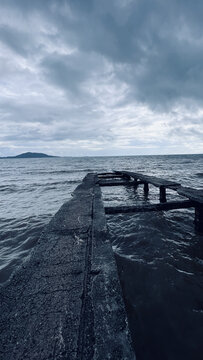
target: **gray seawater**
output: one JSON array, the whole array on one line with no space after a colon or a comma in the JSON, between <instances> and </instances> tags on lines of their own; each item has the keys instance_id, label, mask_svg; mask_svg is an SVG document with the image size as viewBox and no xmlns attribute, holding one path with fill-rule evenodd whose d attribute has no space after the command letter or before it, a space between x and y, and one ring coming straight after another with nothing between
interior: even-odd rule
<instances>
[{"instance_id":1,"label":"gray seawater","mask_svg":"<svg viewBox=\"0 0 203 360\"><path fill-rule=\"evenodd\" d=\"M165 360L188 359L203 360L203 236L194 233L194 209L184 209L165 212L134 214L109 215L107 219L110 239L115 253L133 340L138 360L158 359ZM139 171L147 174L178 181L183 185L203 189L203 155L176 155L172 156L100 157L31 159L0 159L0 283L3 287L9 280L14 272L30 254L31 250L35 245L44 227L64 202L69 200L74 189L88 172L99 172L117 170ZM137 188L127 187L110 187L102 188L103 198L105 205L127 205L147 203L155 203L158 199L158 189L150 185L148 197L144 196L142 185ZM167 198L172 200L177 198L175 192L169 190Z\"/></svg>"}]
</instances>

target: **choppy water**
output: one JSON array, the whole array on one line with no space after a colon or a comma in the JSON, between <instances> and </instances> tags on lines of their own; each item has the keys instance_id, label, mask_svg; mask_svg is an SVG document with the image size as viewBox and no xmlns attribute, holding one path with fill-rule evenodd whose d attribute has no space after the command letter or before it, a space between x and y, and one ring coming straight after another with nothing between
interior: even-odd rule
<instances>
[{"instance_id":1,"label":"choppy water","mask_svg":"<svg viewBox=\"0 0 203 360\"><path fill-rule=\"evenodd\" d=\"M195 234L193 221L194 217L194 209L184 209L165 212L134 214L114 215L108 216L109 235L116 255L119 272L129 316L129 320L138 360L159 359L163 360L190 359L199 360L203 358L203 276L203 236ZM65 201L69 200L73 191L87 173L95 171L99 172L117 170L139 171L144 173L178 181L183 185L203 189L203 155L180 155L176 156L160 156L73 158L25 159L0 159L0 283L3 285L22 262L30 253L40 235L43 228L54 214ZM153 203L158 200L158 189L150 186L148 198L144 194L141 186L136 189L129 187L108 187L102 189L104 203L110 205ZM168 191L168 199L175 199L177 195L172 191Z\"/></svg>"}]
</instances>

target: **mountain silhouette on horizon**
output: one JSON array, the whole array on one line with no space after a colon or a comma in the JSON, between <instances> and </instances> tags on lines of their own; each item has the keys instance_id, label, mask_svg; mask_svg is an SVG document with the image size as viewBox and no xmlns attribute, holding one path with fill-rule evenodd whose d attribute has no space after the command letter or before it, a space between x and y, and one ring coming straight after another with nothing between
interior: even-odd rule
<instances>
[{"instance_id":1,"label":"mountain silhouette on horizon","mask_svg":"<svg viewBox=\"0 0 203 360\"><path fill-rule=\"evenodd\" d=\"M41 158L54 157L56 156L48 155L43 153L27 152L25 153L24 153L14 156L1 157L1 159L16 158Z\"/></svg>"}]
</instances>

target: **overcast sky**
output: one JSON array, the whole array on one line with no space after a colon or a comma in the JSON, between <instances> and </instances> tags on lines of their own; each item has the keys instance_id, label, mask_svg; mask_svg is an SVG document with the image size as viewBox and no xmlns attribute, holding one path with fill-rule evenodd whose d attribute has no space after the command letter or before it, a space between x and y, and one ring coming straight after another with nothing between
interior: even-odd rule
<instances>
[{"instance_id":1,"label":"overcast sky","mask_svg":"<svg viewBox=\"0 0 203 360\"><path fill-rule=\"evenodd\" d=\"M0 0L0 156L16 154L27 151L39 151L51 154L71 156L92 155L128 155L151 154L203 153L203 0L33 0Z\"/></svg>"}]
</instances>

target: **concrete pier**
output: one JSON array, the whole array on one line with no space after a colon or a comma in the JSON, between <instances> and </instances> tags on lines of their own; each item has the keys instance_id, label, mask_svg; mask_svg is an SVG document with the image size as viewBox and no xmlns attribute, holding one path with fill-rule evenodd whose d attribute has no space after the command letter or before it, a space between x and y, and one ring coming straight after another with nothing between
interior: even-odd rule
<instances>
[{"instance_id":1,"label":"concrete pier","mask_svg":"<svg viewBox=\"0 0 203 360\"><path fill-rule=\"evenodd\" d=\"M0 360L90 360L94 359L103 360L112 359L119 360L134 360L135 356L131 344L127 320L115 261L111 246L108 240L105 215L97 176L89 173L74 192L71 200L63 205L51 221L44 231L29 259L15 273L9 283L0 289Z\"/></svg>"}]
</instances>

